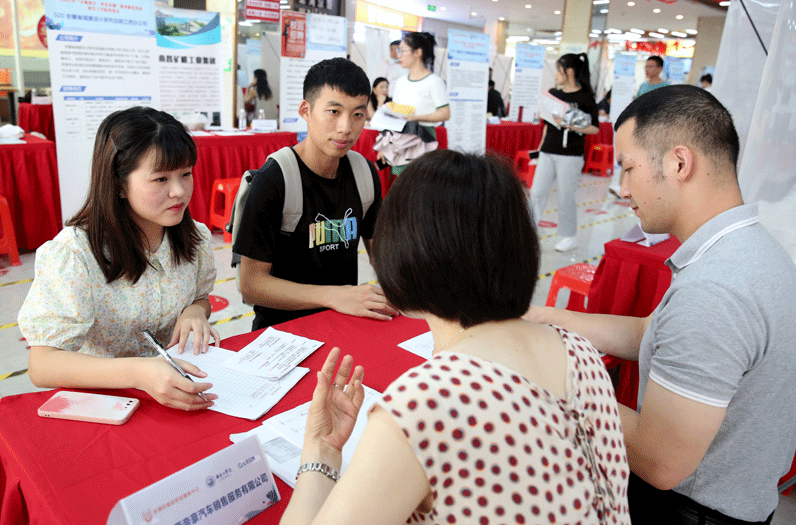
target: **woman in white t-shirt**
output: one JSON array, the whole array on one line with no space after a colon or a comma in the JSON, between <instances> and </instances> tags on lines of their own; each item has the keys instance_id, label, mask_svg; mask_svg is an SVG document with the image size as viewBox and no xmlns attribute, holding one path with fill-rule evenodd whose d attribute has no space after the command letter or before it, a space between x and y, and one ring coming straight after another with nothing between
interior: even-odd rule
<instances>
[{"instance_id":1,"label":"woman in white t-shirt","mask_svg":"<svg viewBox=\"0 0 796 525\"><path fill-rule=\"evenodd\" d=\"M428 131L431 137L436 138L435 127L450 119L451 115L447 90L445 83L440 77L432 72L434 61L434 49L436 42L434 36L425 32L413 32L407 34L401 42L397 50L400 65L409 70L409 75L397 79L393 99L393 103L415 107L414 112L405 118L410 122L417 122ZM392 176L399 175L406 165L392 165ZM435 148L425 148L426 151Z\"/></svg>"}]
</instances>

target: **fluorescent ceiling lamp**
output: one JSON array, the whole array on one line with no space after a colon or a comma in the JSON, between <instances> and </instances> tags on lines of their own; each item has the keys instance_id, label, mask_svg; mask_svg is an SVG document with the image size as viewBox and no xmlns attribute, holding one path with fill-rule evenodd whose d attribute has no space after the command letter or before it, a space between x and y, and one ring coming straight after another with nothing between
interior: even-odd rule
<instances>
[{"instance_id":1,"label":"fluorescent ceiling lamp","mask_svg":"<svg viewBox=\"0 0 796 525\"><path fill-rule=\"evenodd\" d=\"M676 15L676 19L681 20L684 18L683 15Z\"/></svg>"},{"instance_id":2,"label":"fluorescent ceiling lamp","mask_svg":"<svg viewBox=\"0 0 796 525\"><path fill-rule=\"evenodd\" d=\"M650 32L649 31L648 36L661 39L665 38L666 37L662 34L654 32Z\"/></svg>"},{"instance_id":3,"label":"fluorescent ceiling lamp","mask_svg":"<svg viewBox=\"0 0 796 525\"><path fill-rule=\"evenodd\" d=\"M631 1L626 3L628 4L627 5L631 7L634 6L635 6L635 2Z\"/></svg>"},{"instance_id":4,"label":"fluorescent ceiling lamp","mask_svg":"<svg viewBox=\"0 0 796 525\"><path fill-rule=\"evenodd\" d=\"M680 31L673 31L669 34L679 37L684 38L688 36L686 33L678 32Z\"/></svg>"},{"instance_id":5,"label":"fluorescent ceiling lamp","mask_svg":"<svg viewBox=\"0 0 796 525\"><path fill-rule=\"evenodd\" d=\"M600 12L601 14L605 14L609 12L609 10L607 9L601 9Z\"/></svg>"},{"instance_id":6,"label":"fluorescent ceiling lamp","mask_svg":"<svg viewBox=\"0 0 796 525\"><path fill-rule=\"evenodd\" d=\"M693 29L686 29L685 32L691 35L695 35L698 34L698 31Z\"/></svg>"},{"instance_id":7,"label":"fluorescent ceiling lamp","mask_svg":"<svg viewBox=\"0 0 796 525\"><path fill-rule=\"evenodd\" d=\"M531 37L525 36L510 36L506 38L506 42L508 43L513 42L518 42L529 41Z\"/></svg>"},{"instance_id":8,"label":"fluorescent ceiling lamp","mask_svg":"<svg viewBox=\"0 0 796 525\"><path fill-rule=\"evenodd\" d=\"M555 15L560 15L561 13L561 11L559 10L557 10L555 11L554 12Z\"/></svg>"},{"instance_id":9,"label":"fluorescent ceiling lamp","mask_svg":"<svg viewBox=\"0 0 796 525\"><path fill-rule=\"evenodd\" d=\"M610 0L593 0L593 5L600 5L609 4Z\"/></svg>"},{"instance_id":10,"label":"fluorescent ceiling lamp","mask_svg":"<svg viewBox=\"0 0 796 525\"><path fill-rule=\"evenodd\" d=\"M653 8L653 13L658 14L656 13L660 13L661 10L657 8L655 8L654 10Z\"/></svg>"},{"instance_id":11,"label":"fluorescent ceiling lamp","mask_svg":"<svg viewBox=\"0 0 796 525\"><path fill-rule=\"evenodd\" d=\"M725 7L730 5L730 1L727 0L719 2L719 5Z\"/></svg>"},{"instance_id":12,"label":"fluorescent ceiling lamp","mask_svg":"<svg viewBox=\"0 0 796 525\"><path fill-rule=\"evenodd\" d=\"M630 31L631 32L644 35L643 34L645 33L645 31L639 29L633 28L631 28Z\"/></svg>"},{"instance_id":13,"label":"fluorescent ceiling lamp","mask_svg":"<svg viewBox=\"0 0 796 525\"><path fill-rule=\"evenodd\" d=\"M664 33L665 34L670 32L666 29L660 28L659 27L657 31L660 33Z\"/></svg>"}]
</instances>

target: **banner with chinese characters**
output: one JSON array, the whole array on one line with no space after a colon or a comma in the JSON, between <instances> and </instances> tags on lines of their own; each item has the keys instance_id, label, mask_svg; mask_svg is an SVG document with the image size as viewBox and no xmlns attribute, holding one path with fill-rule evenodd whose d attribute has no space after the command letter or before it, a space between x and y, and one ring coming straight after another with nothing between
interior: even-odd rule
<instances>
[{"instance_id":1,"label":"banner with chinese characters","mask_svg":"<svg viewBox=\"0 0 796 525\"><path fill-rule=\"evenodd\" d=\"M108 525L161 524L188 523L219 524L244 523L278 501L280 497L272 472L257 436L251 436L126 497L114 506L108 520Z\"/></svg>"},{"instance_id":2,"label":"banner with chinese characters","mask_svg":"<svg viewBox=\"0 0 796 525\"><path fill-rule=\"evenodd\" d=\"M538 112L546 50L544 46L525 43L518 43L516 47L515 73L511 96L509 119L513 121L534 122L538 117Z\"/></svg>"},{"instance_id":3,"label":"banner with chinese characters","mask_svg":"<svg viewBox=\"0 0 796 525\"><path fill-rule=\"evenodd\" d=\"M45 5L55 127L58 140L57 156L59 166L62 215L66 221L82 206L89 185L91 158L96 131L104 118L113 112L137 105L149 106L169 112L178 118L196 112L204 113L209 122L224 125L220 19L218 13L160 7L156 8L152 0L131 0L120 3L114 0L45 0Z\"/></svg>"},{"instance_id":4,"label":"banner with chinese characters","mask_svg":"<svg viewBox=\"0 0 796 525\"><path fill-rule=\"evenodd\" d=\"M247 20L260 20L273 23L279 23L280 19L280 2L277 0L246 0L245 15Z\"/></svg>"},{"instance_id":5,"label":"banner with chinese characters","mask_svg":"<svg viewBox=\"0 0 796 525\"><path fill-rule=\"evenodd\" d=\"M478 33L449 29L448 34L448 58L447 85L451 116L446 126L448 130L448 148L483 155L486 144L486 115L489 73L489 58L490 44L489 35Z\"/></svg>"},{"instance_id":6,"label":"banner with chinese characters","mask_svg":"<svg viewBox=\"0 0 796 525\"><path fill-rule=\"evenodd\" d=\"M307 128L306 123L298 114L298 109L303 97L303 82L307 72L311 66L322 60L335 57L345 57L347 48L346 42L347 26L345 17L282 11L282 21L280 71L280 95L279 126L282 131L304 132Z\"/></svg>"}]
</instances>

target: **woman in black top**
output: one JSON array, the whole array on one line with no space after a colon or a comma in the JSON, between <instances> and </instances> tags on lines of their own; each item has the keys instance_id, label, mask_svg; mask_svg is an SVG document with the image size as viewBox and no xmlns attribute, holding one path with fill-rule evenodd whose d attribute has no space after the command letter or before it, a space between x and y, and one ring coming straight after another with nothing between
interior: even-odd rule
<instances>
[{"instance_id":1,"label":"woman in black top","mask_svg":"<svg viewBox=\"0 0 796 525\"><path fill-rule=\"evenodd\" d=\"M562 125L562 116L555 118L555 122L545 122L538 162L531 191L531 203L534 220L538 222L546 204L553 181L558 180L559 208L559 221L558 232L561 239L555 246L556 250L562 252L569 251L577 247L576 231L577 223L576 193L579 175L583 169L584 159L585 135L599 133L599 124L597 107L591 87L588 59L586 54L565 54L557 61L556 82L558 87L550 90L550 94L573 107L590 115L592 123L584 128ZM564 131L567 131L566 144L564 140Z\"/></svg>"},{"instance_id":2,"label":"woman in black top","mask_svg":"<svg viewBox=\"0 0 796 525\"><path fill-rule=\"evenodd\" d=\"M389 82L385 77L377 77L372 85L372 91L369 97L368 105L367 107L368 119L372 119L376 111L380 107L387 102L392 101L392 98L388 96Z\"/></svg>"}]
</instances>

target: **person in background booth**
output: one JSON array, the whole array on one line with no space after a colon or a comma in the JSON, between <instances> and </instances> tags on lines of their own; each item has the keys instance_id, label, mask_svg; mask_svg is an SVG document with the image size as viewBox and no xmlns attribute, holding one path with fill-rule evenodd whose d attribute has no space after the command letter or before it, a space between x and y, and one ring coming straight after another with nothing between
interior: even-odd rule
<instances>
[{"instance_id":1,"label":"person in background booth","mask_svg":"<svg viewBox=\"0 0 796 525\"><path fill-rule=\"evenodd\" d=\"M487 113L497 117L502 118L506 116L506 111L501 94L495 88L495 82L490 79L488 83Z\"/></svg>"},{"instance_id":2,"label":"person in background booth","mask_svg":"<svg viewBox=\"0 0 796 525\"><path fill-rule=\"evenodd\" d=\"M432 72L435 58L434 49L436 42L434 36L425 32L414 32L406 34L398 49L399 63L409 70L409 74L398 79L393 97L394 103L415 108L412 114L404 116L409 123L417 122L419 126L404 128L403 136L391 141L391 148L392 153L388 154L381 146L381 139L374 149L380 150L379 159L386 158L391 167L392 176L398 176L410 161L425 152L437 148L435 127L450 119L450 107L445 82L437 75ZM408 152L404 145L405 140L410 134L420 137L420 147L410 142L412 150Z\"/></svg>"},{"instance_id":3,"label":"person in background booth","mask_svg":"<svg viewBox=\"0 0 796 525\"><path fill-rule=\"evenodd\" d=\"M584 163L585 135L599 133L599 118L590 82L589 64L586 54L564 54L556 63L556 88L550 90L550 94L591 116L591 123L583 128L570 125L563 125L560 116L554 124L546 121L540 145L538 162L531 190L530 203L535 223L539 222L549 197L553 181L558 179L558 196L559 219L558 232L561 239L555 246L555 251L566 252L577 248L577 214L576 193L579 179Z\"/></svg>"},{"instance_id":4,"label":"person in background booth","mask_svg":"<svg viewBox=\"0 0 796 525\"><path fill-rule=\"evenodd\" d=\"M711 91L712 87L712 82L713 78L711 74L710 73L703 75L700 79L700 84L702 88L708 91Z\"/></svg>"},{"instance_id":5,"label":"person in background booth","mask_svg":"<svg viewBox=\"0 0 796 525\"><path fill-rule=\"evenodd\" d=\"M189 216L188 206L193 190L192 168L196 161L196 146L182 124L167 113L144 107L134 107L112 113L101 123L95 141L88 196L80 211L66 223L66 228L37 250L34 282L18 315L19 327L30 345L29 374L32 382L38 387L93 388L141 388L163 405L189 410L211 407L216 395L199 396L213 385L185 379L145 341L141 331L149 329L169 347L175 344L182 353L191 332L194 336L193 353L206 352L211 337L218 343L220 335L209 325L210 305L208 298L216 276L209 229ZM185 372L202 379L206 374L190 363L177 360Z\"/></svg>"},{"instance_id":6,"label":"person in background booth","mask_svg":"<svg viewBox=\"0 0 796 525\"><path fill-rule=\"evenodd\" d=\"M541 323L553 323L584 334L601 352L639 362L638 408L619 406L631 470L629 497L632 522L646 524L726 524L769 523L778 504L777 481L789 470L796 448L796 404L791 402L796 366L794 346L796 339L796 268L788 254L759 222L757 204L744 204L737 178L739 139L730 114L713 95L697 86L677 85L657 89L632 101L615 122L616 158L624 173L621 196L628 199L645 232L672 234L683 243L666 262L673 273L672 284L653 313L645 318L580 313L550 308L532 308L526 317Z\"/></svg>"},{"instance_id":7,"label":"person in background booth","mask_svg":"<svg viewBox=\"0 0 796 525\"><path fill-rule=\"evenodd\" d=\"M403 67L399 62L398 58L398 49L400 44L400 40L396 40L390 43L389 52L389 58L385 59L379 66L376 73L378 77L382 77L386 79L388 83L388 96L393 97L395 86L398 79L408 74L408 70Z\"/></svg>"},{"instance_id":8,"label":"person in background booth","mask_svg":"<svg viewBox=\"0 0 796 525\"><path fill-rule=\"evenodd\" d=\"M372 119L375 113L383 104L392 100L388 95L389 83L385 77L379 77L374 80L371 94L370 94L367 108L368 116L368 120Z\"/></svg>"},{"instance_id":9,"label":"person in background booth","mask_svg":"<svg viewBox=\"0 0 796 525\"><path fill-rule=\"evenodd\" d=\"M527 209L525 191L505 160L437 149L412 162L389 191L377 223L373 247L374 265L379 281L391 303L405 313L427 320L434 342L433 358L401 375L385 391L372 410L347 470L335 485L334 480L341 466L341 450L351 433L364 397L364 370L346 355L335 373L341 350L333 348L319 374L309 410L299 473L291 500L282 518L283 524L407 523L536 523L629 524L626 490L629 472L613 388L597 351L582 337L557 327L537 325L521 319L533 296L541 252Z\"/></svg>"},{"instance_id":10,"label":"person in background booth","mask_svg":"<svg viewBox=\"0 0 796 525\"><path fill-rule=\"evenodd\" d=\"M254 78L247 88L244 100L247 117L249 122L258 115L259 110L263 110L266 119L277 119L275 100L273 102L273 94L267 79L267 73L262 69L256 69L254 72Z\"/></svg>"},{"instance_id":11,"label":"person in background booth","mask_svg":"<svg viewBox=\"0 0 796 525\"><path fill-rule=\"evenodd\" d=\"M647 81L641 84L637 93L637 97L656 89L670 85L670 83L662 79L660 76L663 70L664 60L659 56L652 55L647 59L645 67L645 73L647 77Z\"/></svg>"}]
</instances>

